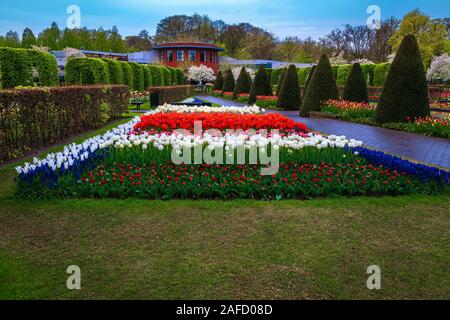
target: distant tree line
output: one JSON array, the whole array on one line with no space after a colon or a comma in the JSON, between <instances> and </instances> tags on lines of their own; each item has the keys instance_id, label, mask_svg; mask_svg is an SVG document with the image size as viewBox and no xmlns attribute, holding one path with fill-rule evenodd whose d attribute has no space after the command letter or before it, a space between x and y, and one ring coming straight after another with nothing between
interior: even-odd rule
<instances>
[{"instance_id":1,"label":"distant tree line","mask_svg":"<svg viewBox=\"0 0 450 320\"><path fill-rule=\"evenodd\" d=\"M301 39L295 36L287 37L281 40L268 31L248 23L228 24L221 20L212 20L206 15L178 15L167 17L159 22L154 37L144 30L135 36L122 37L116 26L108 30L101 28L92 31L86 28L73 30L67 29L61 30L55 22L36 36L29 27L24 30L21 39L17 32L10 31L4 36L0 36L0 46L28 48L32 45L46 46L52 50L59 50L69 47L88 50L122 52L145 51L150 50L155 44L168 41L198 41L218 44L225 49L224 55L240 59L271 59L289 62L301 62L308 63L317 62L323 52L345 63L357 60L369 60L377 63L389 60L389 56L396 51L405 35L412 34L416 36L425 64L429 65L433 57L446 52L450 54L450 42L449 38L450 18L432 20L429 16L416 9L408 13L401 21L392 17L382 22L379 29L373 30L365 25L361 26L346 25L342 28L333 30L322 38L315 40L311 38Z\"/></svg>"}]
</instances>

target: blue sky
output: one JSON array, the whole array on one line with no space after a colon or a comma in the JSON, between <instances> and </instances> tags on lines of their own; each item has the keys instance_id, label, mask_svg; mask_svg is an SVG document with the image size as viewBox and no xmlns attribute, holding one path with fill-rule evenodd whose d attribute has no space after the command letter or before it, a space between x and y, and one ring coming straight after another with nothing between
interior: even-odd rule
<instances>
[{"instance_id":1,"label":"blue sky","mask_svg":"<svg viewBox=\"0 0 450 320\"><path fill-rule=\"evenodd\" d=\"M450 17L450 1L446 0L271 0L127 0L44 0L32 1L10 0L1 0L0 7L0 34L4 34L9 30L19 31L20 35L25 26L31 27L36 33L49 26L52 21L56 21L61 27L65 27L68 16L66 12L67 7L71 5L78 5L81 9L81 24L90 28L96 28L102 26L106 29L117 25L121 34L126 35L136 34L143 29L147 29L153 34L156 28L156 24L163 18L171 15L180 14L190 15L196 12L200 14L207 14L213 19L221 19L228 23L248 22L266 29L281 37L293 35L303 38L310 36L317 39L332 30L345 24L365 24L368 17L366 10L369 5L377 5L381 8L382 20L391 16L401 17L407 12L415 8L419 8L426 13L434 18Z\"/></svg>"}]
</instances>

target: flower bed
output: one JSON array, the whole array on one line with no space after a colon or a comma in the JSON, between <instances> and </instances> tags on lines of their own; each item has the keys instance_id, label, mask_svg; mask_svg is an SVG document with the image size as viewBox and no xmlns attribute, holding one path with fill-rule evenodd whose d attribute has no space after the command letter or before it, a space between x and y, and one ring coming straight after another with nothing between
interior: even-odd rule
<instances>
[{"instance_id":1,"label":"flower bed","mask_svg":"<svg viewBox=\"0 0 450 320\"><path fill-rule=\"evenodd\" d=\"M257 106L236 107L232 106L212 107L202 106L198 106L176 105L165 104L157 108L156 111L160 113L178 112L179 113L223 113L246 114L260 114L265 112L265 110L260 108Z\"/></svg>"},{"instance_id":2,"label":"flower bed","mask_svg":"<svg viewBox=\"0 0 450 320\"><path fill-rule=\"evenodd\" d=\"M344 137L332 136L327 137L309 132L303 124L294 122L280 115L240 114L224 112L198 112L180 113L163 108L138 118L103 135L92 138L79 145L67 145L63 151L18 167L17 196L29 198L76 197L170 199L177 198L195 199L212 198L228 199L239 198L265 199L269 200L293 198L297 199L341 195L391 195L421 193L429 194L448 190L449 176L445 171L421 168L402 160L386 162L384 155L375 154L362 147L362 142ZM192 132L194 121L202 121L203 129L211 128L215 130ZM263 169L275 169L275 173L264 173ZM179 128L190 129L185 133L173 130ZM266 131L273 128L281 131Z\"/></svg>"},{"instance_id":3,"label":"flower bed","mask_svg":"<svg viewBox=\"0 0 450 320\"><path fill-rule=\"evenodd\" d=\"M322 112L330 113L337 116L342 119L350 121L360 118L374 118L376 107L367 103L359 103L342 100L329 100L324 102L322 106Z\"/></svg>"},{"instance_id":4,"label":"flower bed","mask_svg":"<svg viewBox=\"0 0 450 320\"><path fill-rule=\"evenodd\" d=\"M277 96L257 96L256 105L257 105L263 108L276 108L277 104L278 98Z\"/></svg>"}]
</instances>

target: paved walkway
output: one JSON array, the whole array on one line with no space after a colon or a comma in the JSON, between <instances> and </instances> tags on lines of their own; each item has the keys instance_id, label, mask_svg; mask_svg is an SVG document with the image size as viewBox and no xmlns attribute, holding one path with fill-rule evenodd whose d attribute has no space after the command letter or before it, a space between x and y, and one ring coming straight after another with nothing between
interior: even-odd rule
<instances>
[{"instance_id":1,"label":"paved walkway","mask_svg":"<svg viewBox=\"0 0 450 320\"><path fill-rule=\"evenodd\" d=\"M330 119L318 119L299 117L297 111L268 111L268 113L281 113L296 121L304 123L312 130L328 134L341 135L363 141L365 145L383 151L406 158L450 169L450 141L446 139L425 136L378 127ZM203 96L202 99L215 103L227 106L244 106L244 104L219 98L207 96Z\"/></svg>"}]
</instances>

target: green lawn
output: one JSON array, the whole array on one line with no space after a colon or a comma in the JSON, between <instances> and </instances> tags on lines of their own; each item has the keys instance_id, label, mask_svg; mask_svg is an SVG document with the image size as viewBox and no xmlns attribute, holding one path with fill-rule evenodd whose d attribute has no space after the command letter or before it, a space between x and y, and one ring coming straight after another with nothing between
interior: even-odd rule
<instances>
[{"instance_id":1,"label":"green lawn","mask_svg":"<svg viewBox=\"0 0 450 320\"><path fill-rule=\"evenodd\" d=\"M75 200L27 201L11 199L13 187L14 164L0 170L0 299L52 298L61 299L242 299L311 299L315 298L386 299L394 298L449 299L450 257L450 196L417 196L393 198L332 198L324 200L272 202L242 201L209 201ZM82 271L82 291L70 291L66 289L66 268L70 265L79 265ZM366 268L371 265L380 265L382 273L382 291L371 291L366 288Z\"/></svg>"}]
</instances>

